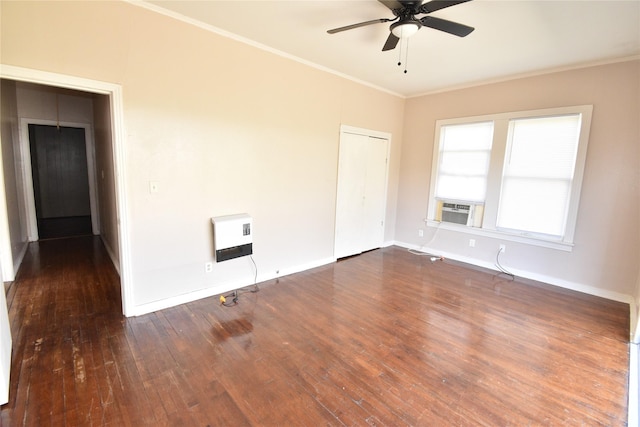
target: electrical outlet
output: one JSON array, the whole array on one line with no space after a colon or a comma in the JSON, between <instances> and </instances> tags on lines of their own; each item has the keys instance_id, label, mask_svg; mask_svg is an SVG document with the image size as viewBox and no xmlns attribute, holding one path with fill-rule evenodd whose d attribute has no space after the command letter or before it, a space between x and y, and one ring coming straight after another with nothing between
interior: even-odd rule
<instances>
[{"instance_id":1,"label":"electrical outlet","mask_svg":"<svg viewBox=\"0 0 640 427\"><path fill-rule=\"evenodd\" d=\"M209 262L205 263L205 272L207 273L211 273L213 270L213 264L212 262Z\"/></svg>"},{"instance_id":2,"label":"electrical outlet","mask_svg":"<svg viewBox=\"0 0 640 427\"><path fill-rule=\"evenodd\" d=\"M499 247L500 252L502 253L506 253L506 245L504 244L500 244Z\"/></svg>"},{"instance_id":3,"label":"electrical outlet","mask_svg":"<svg viewBox=\"0 0 640 427\"><path fill-rule=\"evenodd\" d=\"M420 237L424 237L424 231L423 229L419 229L418 232L418 236Z\"/></svg>"},{"instance_id":4,"label":"electrical outlet","mask_svg":"<svg viewBox=\"0 0 640 427\"><path fill-rule=\"evenodd\" d=\"M469 239L469 246L471 247L475 247L475 243L476 243L475 239Z\"/></svg>"}]
</instances>

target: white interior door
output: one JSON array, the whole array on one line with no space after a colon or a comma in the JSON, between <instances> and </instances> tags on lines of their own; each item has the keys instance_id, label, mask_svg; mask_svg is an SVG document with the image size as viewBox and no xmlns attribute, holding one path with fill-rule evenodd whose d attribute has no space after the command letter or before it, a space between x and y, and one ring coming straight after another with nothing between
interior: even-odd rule
<instances>
[{"instance_id":1,"label":"white interior door","mask_svg":"<svg viewBox=\"0 0 640 427\"><path fill-rule=\"evenodd\" d=\"M340 141L337 193L335 243L334 252L336 259L360 253L364 251L381 247L384 241L384 223L386 208L386 194L388 138L367 135L365 132L357 133L342 131Z\"/></svg>"},{"instance_id":2,"label":"white interior door","mask_svg":"<svg viewBox=\"0 0 640 427\"><path fill-rule=\"evenodd\" d=\"M361 219L362 224L361 251L365 251L381 247L384 243L384 228L386 212L387 164L388 140L375 137L369 137L365 151L366 156L365 184L364 188L362 218Z\"/></svg>"}]
</instances>

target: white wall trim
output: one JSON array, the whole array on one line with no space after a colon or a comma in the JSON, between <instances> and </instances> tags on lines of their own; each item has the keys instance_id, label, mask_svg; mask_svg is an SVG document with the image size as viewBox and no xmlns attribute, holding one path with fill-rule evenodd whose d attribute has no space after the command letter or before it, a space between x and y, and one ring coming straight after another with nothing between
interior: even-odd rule
<instances>
[{"instance_id":1,"label":"white wall trim","mask_svg":"<svg viewBox=\"0 0 640 427\"><path fill-rule=\"evenodd\" d=\"M254 283L244 280L238 280L192 292L141 305L136 306L132 315L139 316L187 303L217 295L224 294L234 290L254 285ZM270 274L260 275L257 280L257 284L292 274L308 270L336 262L336 258L325 258L322 259L281 270L279 274Z\"/></svg>"},{"instance_id":2,"label":"white wall trim","mask_svg":"<svg viewBox=\"0 0 640 427\"><path fill-rule=\"evenodd\" d=\"M631 335L631 342L636 344L640 344L640 262L639 265L639 271L636 285L633 311L632 310L631 317L631 327L630 331Z\"/></svg>"},{"instance_id":3,"label":"white wall trim","mask_svg":"<svg viewBox=\"0 0 640 427\"><path fill-rule=\"evenodd\" d=\"M631 343L629 350L629 376L628 409L628 419L627 426L638 426L640 419L639 403L640 395L640 375L639 368L640 370L638 355L639 353L638 344Z\"/></svg>"},{"instance_id":4,"label":"white wall trim","mask_svg":"<svg viewBox=\"0 0 640 427\"><path fill-rule=\"evenodd\" d=\"M29 245L27 241L24 241L19 249L19 252L15 259L14 266L14 272L17 273L20 266L26 254Z\"/></svg>"},{"instance_id":5,"label":"white wall trim","mask_svg":"<svg viewBox=\"0 0 640 427\"><path fill-rule=\"evenodd\" d=\"M640 330L638 322L639 322L639 309L638 302L633 298L631 299L634 300L630 304L630 342L634 344L640 344Z\"/></svg>"},{"instance_id":6,"label":"white wall trim","mask_svg":"<svg viewBox=\"0 0 640 427\"><path fill-rule=\"evenodd\" d=\"M396 241L390 240L392 241L386 241L384 242L382 247L384 248L389 247L395 245L397 245Z\"/></svg>"},{"instance_id":7,"label":"white wall trim","mask_svg":"<svg viewBox=\"0 0 640 427\"><path fill-rule=\"evenodd\" d=\"M380 131L362 128L352 126L343 124L340 124L340 133L349 133L358 135L369 136L377 138L386 139L391 143L392 134L387 132Z\"/></svg>"},{"instance_id":8,"label":"white wall trim","mask_svg":"<svg viewBox=\"0 0 640 427\"><path fill-rule=\"evenodd\" d=\"M30 147L30 143L28 133L28 123L24 123L20 118L19 128L19 155L23 165L21 169L22 177L22 182L24 186L23 197L23 203L25 207L25 221L27 230L27 237L29 241L37 241L39 237L38 234L37 219L35 211L35 200L32 173Z\"/></svg>"},{"instance_id":9,"label":"white wall trim","mask_svg":"<svg viewBox=\"0 0 640 427\"><path fill-rule=\"evenodd\" d=\"M516 275L516 276L556 286L615 301L629 304L630 306L635 304L632 296L612 291L604 290L587 285L545 275L523 270L509 268L509 271ZM395 245L409 249L417 250L430 253L457 261L476 266L481 267L494 271L498 271L495 265L489 262L481 261L476 259L423 246L415 245L403 242L395 241Z\"/></svg>"},{"instance_id":10,"label":"white wall trim","mask_svg":"<svg viewBox=\"0 0 640 427\"><path fill-rule=\"evenodd\" d=\"M406 96L407 99L442 93L455 91L482 86L501 83L516 80L575 70L583 69L607 65L634 61L640 59L640 55L627 56L579 63L566 66L557 67L553 67L536 71L522 73L518 73L496 78L479 80L463 84L449 86L411 95Z\"/></svg>"},{"instance_id":11,"label":"white wall trim","mask_svg":"<svg viewBox=\"0 0 640 427\"><path fill-rule=\"evenodd\" d=\"M0 293L0 379L0 405L6 404L9 400L11 369L12 339L6 296L3 287ZM0 287L6 278L0 273Z\"/></svg>"},{"instance_id":12,"label":"white wall trim","mask_svg":"<svg viewBox=\"0 0 640 427\"><path fill-rule=\"evenodd\" d=\"M130 255L130 240L127 205L125 132L124 125L122 87L116 84L72 76L2 64L0 64L0 78L40 84L77 90L87 92L108 95L110 99L113 142L114 170L116 193L116 207L118 218L118 230L120 250L120 268L122 307L125 316L133 315L134 307L132 273ZM3 189L0 189L1 204L7 205ZM5 237L0 237L0 247L6 247ZM6 218L6 206L0 208L0 217L3 211Z\"/></svg>"},{"instance_id":13,"label":"white wall trim","mask_svg":"<svg viewBox=\"0 0 640 427\"><path fill-rule=\"evenodd\" d=\"M533 246L541 247L558 250L571 253L575 244L566 242L546 240L533 237L525 236L507 232L463 225L426 219L425 222L427 227L431 228L447 230L462 233L481 236L495 239L503 241L509 241L526 244Z\"/></svg>"},{"instance_id":14,"label":"white wall trim","mask_svg":"<svg viewBox=\"0 0 640 427\"><path fill-rule=\"evenodd\" d=\"M100 236L103 244L111 260L114 267L118 274L119 275L121 276L119 259L117 258L113 249L105 239L101 236Z\"/></svg>"},{"instance_id":15,"label":"white wall trim","mask_svg":"<svg viewBox=\"0 0 640 427\"><path fill-rule=\"evenodd\" d=\"M0 264L3 281L14 281L16 271L14 267L11 244L10 231L5 187L3 159L1 149L0 152Z\"/></svg>"}]
</instances>

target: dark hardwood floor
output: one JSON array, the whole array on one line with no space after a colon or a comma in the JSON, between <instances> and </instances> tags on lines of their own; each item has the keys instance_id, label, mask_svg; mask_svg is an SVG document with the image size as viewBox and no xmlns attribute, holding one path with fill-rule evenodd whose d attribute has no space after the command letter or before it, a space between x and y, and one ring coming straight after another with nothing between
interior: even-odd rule
<instances>
[{"instance_id":1,"label":"dark hardwood floor","mask_svg":"<svg viewBox=\"0 0 640 427\"><path fill-rule=\"evenodd\" d=\"M78 426L82 425L151 426L403 426L626 426L627 413L629 306L537 283L524 283L445 261L435 263L394 246L325 266L262 284L259 293L241 293L238 306L225 308L214 297L135 318L121 316L119 280L98 237L84 237L32 243L8 297L14 345L9 403L0 408L1 426Z\"/></svg>"}]
</instances>

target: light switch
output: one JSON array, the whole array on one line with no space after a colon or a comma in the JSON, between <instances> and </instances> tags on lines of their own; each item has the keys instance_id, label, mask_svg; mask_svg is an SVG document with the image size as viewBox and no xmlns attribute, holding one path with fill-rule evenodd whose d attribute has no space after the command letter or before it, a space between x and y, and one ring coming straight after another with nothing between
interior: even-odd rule
<instances>
[{"instance_id":1,"label":"light switch","mask_svg":"<svg viewBox=\"0 0 640 427\"><path fill-rule=\"evenodd\" d=\"M159 185L157 181L150 181L149 184L149 191L151 194L158 193L159 191Z\"/></svg>"}]
</instances>

